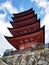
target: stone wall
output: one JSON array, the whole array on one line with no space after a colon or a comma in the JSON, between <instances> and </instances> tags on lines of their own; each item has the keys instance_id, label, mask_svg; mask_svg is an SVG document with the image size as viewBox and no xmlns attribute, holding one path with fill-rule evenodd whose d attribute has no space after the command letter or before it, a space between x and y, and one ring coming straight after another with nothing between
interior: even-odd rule
<instances>
[{"instance_id":1,"label":"stone wall","mask_svg":"<svg viewBox=\"0 0 49 65\"><path fill-rule=\"evenodd\" d=\"M28 50L27 52L23 54L24 53L12 55L11 56L7 56L2 58L4 61L5 62L9 65L49 65L49 49L47 48L46 48L42 50L30 51ZM6 58L6 62L5 60Z\"/></svg>"}]
</instances>

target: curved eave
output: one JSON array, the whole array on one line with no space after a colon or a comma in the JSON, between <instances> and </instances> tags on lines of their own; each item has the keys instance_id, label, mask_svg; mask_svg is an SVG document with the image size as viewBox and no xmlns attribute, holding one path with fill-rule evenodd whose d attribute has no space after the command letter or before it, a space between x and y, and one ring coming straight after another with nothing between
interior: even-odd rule
<instances>
[{"instance_id":1,"label":"curved eave","mask_svg":"<svg viewBox=\"0 0 49 65\"><path fill-rule=\"evenodd\" d=\"M26 20L17 22L10 22L12 26L16 27L15 26L15 25L19 27L25 25L27 25L31 23L31 22L34 23L37 19L37 14L32 17ZM28 22L28 23L27 24L27 22ZM23 24L24 25L22 25L22 24ZM21 26L19 26L19 25L20 25Z\"/></svg>"},{"instance_id":2,"label":"curved eave","mask_svg":"<svg viewBox=\"0 0 49 65\"><path fill-rule=\"evenodd\" d=\"M24 16L16 17L12 17L12 19L17 18L24 18L22 17L26 18L24 17L32 15L34 16L35 15L34 12L30 12L32 13L27 14Z\"/></svg>"},{"instance_id":3,"label":"curved eave","mask_svg":"<svg viewBox=\"0 0 49 65\"><path fill-rule=\"evenodd\" d=\"M6 39L12 44L16 43L14 44L19 43L20 40L23 40L28 38L28 39L34 36L35 37L43 36L39 38L43 40L43 42L41 41L44 45L45 41L45 27L44 25L41 29L31 34L19 37L7 37L5 36ZM41 31L41 36L40 34Z\"/></svg>"},{"instance_id":4,"label":"curved eave","mask_svg":"<svg viewBox=\"0 0 49 65\"><path fill-rule=\"evenodd\" d=\"M24 13L25 13L31 10L32 12L32 8L31 8L28 10L20 13L14 14L13 12L13 15L18 15Z\"/></svg>"},{"instance_id":5,"label":"curved eave","mask_svg":"<svg viewBox=\"0 0 49 65\"><path fill-rule=\"evenodd\" d=\"M40 26L40 19L36 20L35 18L35 20L33 19L29 21L18 22L20 23L13 23L12 21L11 25L12 25L14 29L18 29L24 27L35 24L37 22L39 22L39 28Z\"/></svg>"},{"instance_id":6,"label":"curved eave","mask_svg":"<svg viewBox=\"0 0 49 65\"><path fill-rule=\"evenodd\" d=\"M14 22L19 22L29 19L35 15L32 13L30 14L29 15L17 18L13 17L12 18Z\"/></svg>"},{"instance_id":7,"label":"curved eave","mask_svg":"<svg viewBox=\"0 0 49 65\"><path fill-rule=\"evenodd\" d=\"M26 20L29 20L35 17L36 17L37 20L37 14L36 14L32 17L31 17L28 19ZM16 23L18 22L14 22L10 21L10 23ZM21 22L23 22L22 20ZM13 17L12 16L12 18L13 18Z\"/></svg>"},{"instance_id":8,"label":"curved eave","mask_svg":"<svg viewBox=\"0 0 49 65\"><path fill-rule=\"evenodd\" d=\"M32 8L26 11L15 14L13 12L14 17L17 17L24 16L30 13L30 12L34 12Z\"/></svg>"},{"instance_id":9,"label":"curved eave","mask_svg":"<svg viewBox=\"0 0 49 65\"><path fill-rule=\"evenodd\" d=\"M40 29L40 20L38 20L38 21L28 26L22 27L17 29L15 28L8 28L9 30L13 36L18 36L16 37L26 35L34 32ZM26 32L23 31L28 31ZM23 33L21 34L22 31ZM29 31L30 29L30 33Z\"/></svg>"},{"instance_id":10,"label":"curved eave","mask_svg":"<svg viewBox=\"0 0 49 65\"><path fill-rule=\"evenodd\" d=\"M37 23L39 23L39 29L40 27L40 19L30 25L22 27L21 28L25 28L36 24ZM10 28L6 27L10 30L11 29L17 29L15 28ZM12 24L14 22L9 22ZM20 29L20 28L16 28L19 29Z\"/></svg>"}]
</instances>

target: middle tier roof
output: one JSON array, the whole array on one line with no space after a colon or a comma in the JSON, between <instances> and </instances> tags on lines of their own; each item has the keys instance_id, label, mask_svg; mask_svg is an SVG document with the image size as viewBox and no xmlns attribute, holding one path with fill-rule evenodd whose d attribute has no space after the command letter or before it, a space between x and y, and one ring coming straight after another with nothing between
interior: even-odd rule
<instances>
[{"instance_id":1,"label":"middle tier roof","mask_svg":"<svg viewBox=\"0 0 49 65\"><path fill-rule=\"evenodd\" d=\"M17 29L15 28L8 28L10 32L11 32L13 36L17 36L15 37L21 36L32 33L40 29L40 20L38 20L34 23L33 23L30 25L23 27Z\"/></svg>"}]
</instances>

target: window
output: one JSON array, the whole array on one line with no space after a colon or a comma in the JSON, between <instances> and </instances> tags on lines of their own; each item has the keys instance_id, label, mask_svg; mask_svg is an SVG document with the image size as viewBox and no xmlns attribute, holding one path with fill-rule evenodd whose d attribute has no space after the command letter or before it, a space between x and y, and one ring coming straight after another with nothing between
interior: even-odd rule
<instances>
[{"instance_id":1,"label":"window","mask_svg":"<svg viewBox=\"0 0 49 65\"><path fill-rule=\"evenodd\" d=\"M30 41L33 41L33 38L30 38Z\"/></svg>"},{"instance_id":2,"label":"window","mask_svg":"<svg viewBox=\"0 0 49 65\"><path fill-rule=\"evenodd\" d=\"M23 34L22 30L20 33Z\"/></svg>"},{"instance_id":3,"label":"window","mask_svg":"<svg viewBox=\"0 0 49 65\"><path fill-rule=\"evenodd\" d=\"M22 39L20 42L21 43L23 43Z\"/></svg>"},{"instance_id":4,"label":"window","mask_svg":"<svg viewBox=\"0 0 49 65\"><path fill-rule=\"evenodd\" d=\"M30 28L28 31L29 32L31 32Z\"/></svg>"},{"instance_id":5,"label":"window","mask_svg":"<svg viewBox=\"0 0 49 65\"><path fill-rule=\"evenodd\" d=\"M27 30L25 30L24 33L27 33Z\"/></svg>"},{"instance_id":6,"label":"window","mask_svg":"<svg viewBox=\"0 0 49 65\"><path fill-rule=\"evenodd\" d=\"M28 42L30 40L26 39L25 38L25 42Z\"/></svg>"}]
</instances>

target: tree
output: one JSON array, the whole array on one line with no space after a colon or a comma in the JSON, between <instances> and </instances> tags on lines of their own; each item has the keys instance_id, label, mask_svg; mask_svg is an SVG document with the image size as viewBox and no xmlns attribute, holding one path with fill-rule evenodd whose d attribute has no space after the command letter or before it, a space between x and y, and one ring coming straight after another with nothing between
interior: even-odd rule
<instances>
[{"instance_id":1,"label":"tree","mask_svg":"<svg viewBox=\"0 0 49 65\"><path fill-rule=\"evenodd\" d=\"M3 56L7 56L10 55L10 50L8 49L4 52Z\"/></svg>"}]
</instances>

